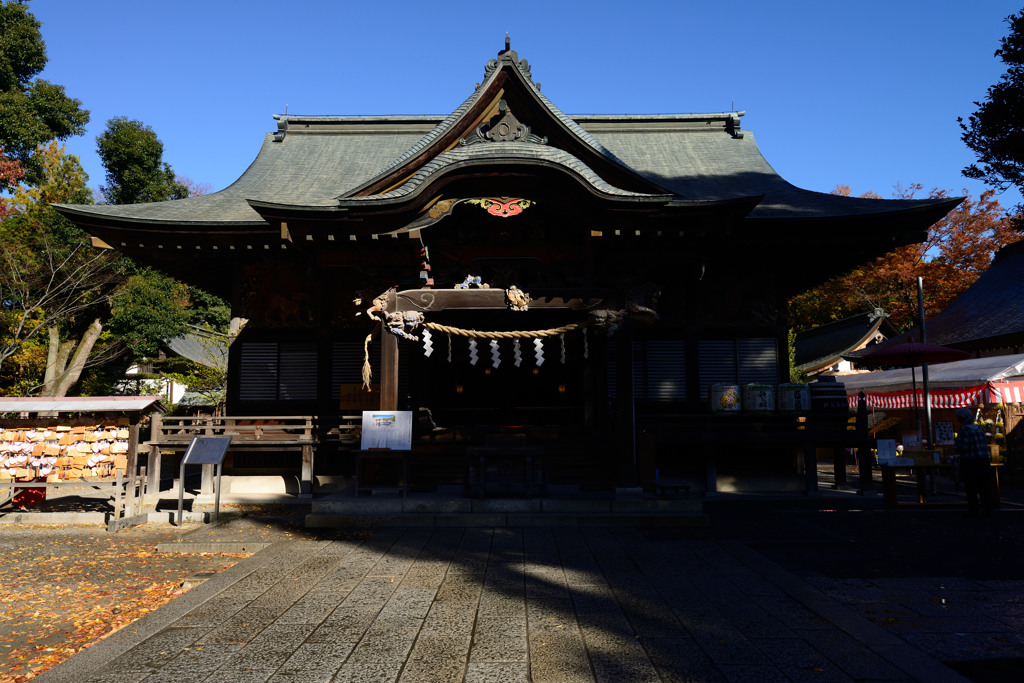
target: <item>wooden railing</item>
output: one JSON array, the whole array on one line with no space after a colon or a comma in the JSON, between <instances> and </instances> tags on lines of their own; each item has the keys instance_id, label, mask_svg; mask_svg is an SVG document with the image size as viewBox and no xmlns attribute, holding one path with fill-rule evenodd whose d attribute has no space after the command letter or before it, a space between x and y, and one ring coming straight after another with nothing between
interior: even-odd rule
<instances>
[{"instance_id":1,"label":"wooden railing","mask_svg":"<svg viewBox=\"0 0 1024 683\"><path fill-rule=\"evenodd\" d=\"M265 450L301 451L300 495L309 496L312 492L314 453L316 447L326 442L347 446L357 443L362 416L343 416L338 419L338 424L329 428L317 424L317 418L310 416L170 416L152 415L150 440L143 445L149 448L150 487L159 490L160 463L162 450L184 450L194 437L231 437L230 450ZM212 486L210 468L204 466L202 490Z\"/></svg>"},{"instance_id":2,"label":"wooden railing","mask_svg":"<svg viewBox=\"0 0 1024 683\"><path fill-rule=\"evenodd\" d=\"M314 442L314 418L310 416L260 416L256 417L162 416L157 415L153 418L150 441L159 443L176 442L190 442L193 436L231 436L233 441L291 442Z\"/></svg>"}]
</instances>

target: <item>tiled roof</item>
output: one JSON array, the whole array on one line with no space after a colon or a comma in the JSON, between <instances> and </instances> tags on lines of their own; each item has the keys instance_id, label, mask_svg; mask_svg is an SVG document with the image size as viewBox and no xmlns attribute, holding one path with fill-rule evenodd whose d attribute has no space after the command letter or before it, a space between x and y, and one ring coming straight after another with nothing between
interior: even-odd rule
<instances>
[{"instance_id":1,"label":"tiled roof","mask_svg":"<svg viewBox=\"0 0 1024 683\"><path fill-rule=\"evenodd\" d=\"M420 139L409 149L385 167L384 172L400 165L430 145L459 122L465 113L487 93L490 81L498 77L501 65L512 65L528 84L534 95L550 113L578 137L589 145L596 153L622 164L613 154L570 117L565 114L540 92L539 87L534 83L528 70L523 69L524 62L518 59L518 55L513 51L507 50L499 54L500 63L496 60L489 64L485 79L466 100L432 130Z\"/></svg>"},{"instance_id":2,"label":"tiled roof","mask_svg":"<svg viewBox=\"0 0 1024 683\"><path fill-rule=\"evenodd\" d=\"M372 202L403 197L412 193L431 177L455 165L484 161L494 163L502 161L522 161L554 164L574 173L584 179L595 189L603 194L626 197L659 197L625 190L610 185L578 158L562 150L545 145L526 143L493 143L459 147L442 153L423 166L417 173L400 186L389 192L377 195L344 199L341 203L354 202ZM672 195L659 195L663 199L668 200Z\"/></svg>"},{"instance_id":3,"label":"tiled roof","mask_svg":"<svg viewBox=\"0 0 1024 683\"><path fill-rule=\"evenodd\" d=\"M934 203L929 200L904 201L845 197L801 189L791 184L778 175L761 154L753 134L747 129L742 137L735 137L722 130L707 132L681 126L673 128L660 123L659 117L649 118L650 131L643 130L644 117L633 117L636 127L622 130L595 124L591 130L615 155L639 173L684 198L717 200L764 194L764 199L750 214L750 218L791 218L854 215L895 210Z\"/></svg>"},{"instance_id":4,"label":"tiled roof","mask_svg":"<svg viewBox=\"0 0 1024 683\"><path fill-rule=\"evenodd\" d=\"M248 204L248 199L261 199L295 205L324 203L337 204L335 198L378 173L392 159L406 150L421 134L423 123L437 120L423 117L387 125L387 119L352 117L333 117L319 122L329 133L288 134L281 142L274 142L274 134L267 134L258 156L238 180L223 190L204 196L172 201L127 205L74 205L76 212L144 222L183 224L264 224L263 218Z\"/></svg>"},{"instance_id":5,"label":"tiled roof","mask_svg":"<svg viewBox=\"0 0 1024 683\"><path fill-rule=\"evenodd\" d=\"M1024 344L1024 241L1001 248L993 262L974 284L926 323L927 343L979 350ZM916 328L907 334L919 338L919 332Z\"/></svg>"},{"instance_id":6,"label":"tiled roof","mask_svg":"<svg viewBox=\"0 0 1024 683\"><path fill-rule=\"evenodd\" d=\"M555 106L530 79L529 66L508 49L489 65L485 81L448 117L279 117L278 133L268 133L256 159L234 184L210 195L174 201L121 206L57 206L67 213L132 223L219 227L266 225L249 200L272 206L337 207L340 198L352 193L416 156L457 125L487 90L488 83L512 60L512 72L554 119L599 157L623 166L686 201L713 201L755 196L765 197L748 218L791 220L803 218L844 217L912 209L941 203L934 200L885 200L842 197L800 189L781 179L762 156L751 133L738 131L740 113L689 115L568 116ZM578 156L553 147L521 142L501 142L502 149L495 158L516 157L555 163L581 174L603 192L625 196L630 193L613 187ZM484 153L454 148L429 159L415 179L404 181L406 190L446 164Z\"/></svg>"},{"instance_id":7,"label":"tiled roof","mask_svg":"<svg viewBox=\"0 0 1024 683\"><path fill-rule=\"evenodd\" d=\"M845 354L860 347L880 330L891 333L895 331L889 323L885 313L879 308L800 333L795 338L795 364L799 369L810 370L817 369L831 364L837 361Z\"/></svg>"},{"instance_id":8,"label":"tiled roof","mask_svg":"<svg viewBox=\"0 0 1024 683\"><path fill-rule=\"evenodd\" d=\"M142 222L185 224L265 224L249 203L249 199L289 205L337 206L339 196L382 172L389 161L406 152L421 135L422 125L438 120L430 117L411 117L402 122L373 127L374 119L332 117L321 121L321 133L288 134L278 143L268 133L258 157L236 182L224 190L204 196L166 202L116 206L73 206L75 212ZM740 140L723 131L713 132L665 129L655 117L630 116L633 127L628 131L598 130L592 132L618 159L654 182L688 200L719 200L764 194L764 199L751 214L750 218L785 218L849 216L928 206L929 200L884 200L841 197L799 189L778 176L761 155L749 130ZM527 143L499 143L505 146L546 147ZM586 125L587 116L576 119ZM552 154L533 151L526 154Z\"/></svg>"}]
</instances>

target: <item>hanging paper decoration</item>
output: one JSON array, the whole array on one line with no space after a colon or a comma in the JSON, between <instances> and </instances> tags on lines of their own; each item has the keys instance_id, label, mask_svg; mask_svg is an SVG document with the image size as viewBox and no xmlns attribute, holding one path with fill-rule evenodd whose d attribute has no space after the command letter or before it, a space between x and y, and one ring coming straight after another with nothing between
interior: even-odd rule
<instances>
[{"instance_id":1,"label":"hanging paper decoration","mask_svg":"<svg viewBox=\"0 0 1024 683\"><path fill-rule=\"evenodd\" d=\"M452 356L452 335L448 333L448 348L447 361L450 365L453 361Z\"/></svg>"},{"instance_id":2,"label":"hanging paper decoration","mask_svg":"<svg viewBox=\"0 0 1024 683\"><path fill-rule=\"evenodd\" d=\"M542 338L538 337L534 339L534 341L536 364L539 368L544 362L543 343Z\"/></svg>"},{"instance_id":3,"label":"hanging paper decoration","mask_svg":"<svg viewBox=\"0 0 1024 683\"><path fill-rule=\"evenodd\" d=\"M520 367L522 359L521 346L518 338L514 340L513 347L514 363L515 367Z\"/></svg>"},{"instance_id":4,"label":"hanging paper decoration","mask_svg":"<svg viewBox=\"0 0 1024 683\"><path fill-rule=\"evenodd\" d=\"M584 327L582 331L583 341L583 358L588 360L589 356L588 329Z\"/></svg>"},{"instance_id":5,"label":"hanging paper decoration","mask_svg":"<svg viewBox=\"0 0 1024 683\"><path fill-rule=\"evenodd\" d=\"M566 354L565 337L564 333L559 333L560 343L560 363L564 365L566 362Z\"/></svg>"},{"instance_id":6,"label":"hanging paper decoration","mask_svg":"<svg viewBox=\"0 0 1024 683\"><path fill-rule=\"evenodd\" d=\"M429 357L433 351L432 339L429 330L425 328L422 333L422 339L425 357Z\"/></svg>"},{"instance_id":7,"label":"hanging paper decoration","mask_svg":"<svg viewBox=\"0 0 1024 683\"><path fill-rule=\"evenodd\" d=\"M470 364L475 366L478 360L477 343L475 339L470 339L469 344L469 348Z\"/></svg>"},{"instance_id":8,"label":"hanging paper decoration","mask_svg":"<svg viewBox=\"0 0 1024 683\"><path fill-rule=\"evenodd\" d=\"M489 342L491 349L492 367L496 369L501 364L500 353L497 339L493 339Z\"/></svg>"}]
</instances>

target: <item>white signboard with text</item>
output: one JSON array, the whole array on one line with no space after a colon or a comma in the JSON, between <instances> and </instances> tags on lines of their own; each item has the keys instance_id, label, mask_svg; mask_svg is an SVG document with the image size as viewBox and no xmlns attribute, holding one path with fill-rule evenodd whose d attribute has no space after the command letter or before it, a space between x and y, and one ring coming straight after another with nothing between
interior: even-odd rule
<instances>
[{"instance_id":1,"label":"white signboard with text","mask_svg":"<svg viewBox=\"0 0 1024 683\"><path fill-rule=\"evenodd\" d=\"M412 411L400 411L368 410L362 412L361 450L379 449L394 450L411 450L412 432Z\"/></svg>"}]
</instances>

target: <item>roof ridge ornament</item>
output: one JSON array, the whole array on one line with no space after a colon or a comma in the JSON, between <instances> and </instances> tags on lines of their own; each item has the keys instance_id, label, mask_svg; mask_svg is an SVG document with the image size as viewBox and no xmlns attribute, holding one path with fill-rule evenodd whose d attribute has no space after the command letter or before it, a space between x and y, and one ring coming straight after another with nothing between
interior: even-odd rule
<instances>
[{"instance_id":1,"label":"roof ridge ornament","mask_svg":"<svg viewBox=\"0 0 1024 683\"><path fill-rule=\"evenodd\" d=\"M486 142L526 142L544 145L548 142L547 137L542 137L532 133L530 127L522 123L518 119L509 109L506 101L503 99L499 101L497 114L478 125L471 137L460 139L460 145L467 145Z\"/></svg>"},{"instance_id":2,"label":"roof ridge ornament","mask_svg":"<svg viewBox=\"0 0 1024 683\"><path fill-rule=\"evenodd\" d=\"M274 142L279 142L283 141L287 134L288 128L288 121L287 114L283 116L274 116L277 120L278 131L274 134L273 138Z\"/></svg>"},{"instance_id":3,"label":"roof ridge ornament","mask_svg":"<svg viewBox=\"0 0 1024 683\"><path fill-rule=\"evenodd\" d=\"M506 33L505 42L505 49L498 52L497 59L490 59L485 66L485 81L498 68L499 64L509 63L515 65L520 71L526 79L532 83L532 79L531 68L528 61L524 58L520 59L516 51L512 50L510 46L510 37ZM540 84L535 82L534 86L539 90Z\"/></svg>"}]
</instances>

